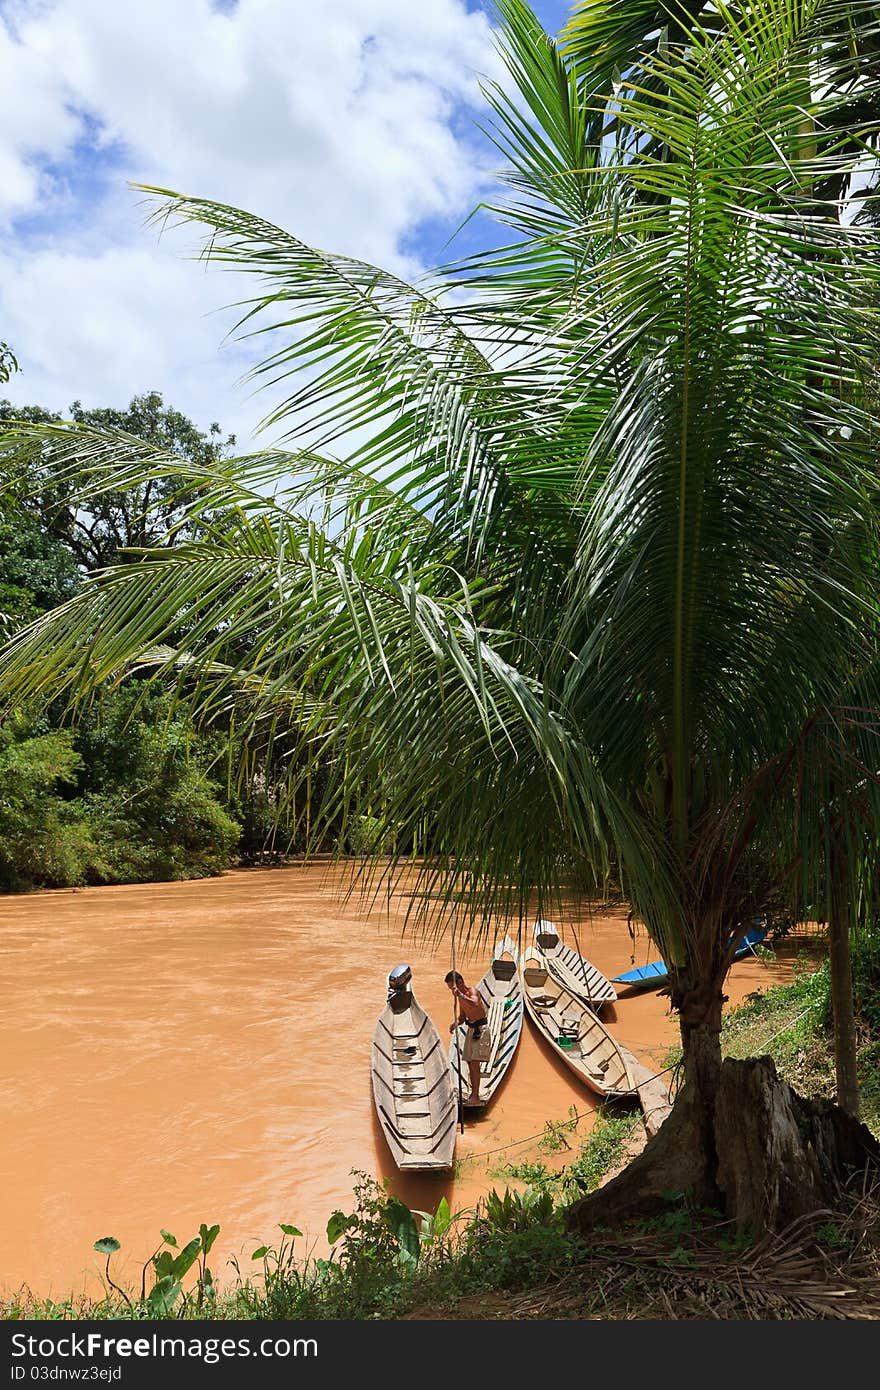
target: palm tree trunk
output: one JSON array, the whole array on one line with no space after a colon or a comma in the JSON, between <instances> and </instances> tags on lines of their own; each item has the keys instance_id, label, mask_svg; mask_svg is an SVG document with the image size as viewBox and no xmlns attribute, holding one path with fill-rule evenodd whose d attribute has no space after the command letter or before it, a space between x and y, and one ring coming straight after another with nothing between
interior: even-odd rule
<instances>
[{"instance_id":1,"label":"palm tree trunk","mask_svg":"<svg viewBox=\"0 0 880 1390\"><path fill-rule=\"evenodd\" d=\"M850 889L849 866L840 831L836 829L833 834L830 857L830 878L829 949L833 1018L833 1031L837 1103L847 1114L857 1119L859 1115L859 1098L856 1051L850 932Z\"/></svg>"},{"instance_id":2,"label":"palm tree trunk","mask_svg":"<svg viewBox=\"0 0 880 1390\"><path fill-rule=\"evenodd\" d=\"M699 1207L723 1207L724 1200L717 1183L718 1151L715 1122L722 1065L720 1036L724 970L721 948L714 948L703 934L704 951L697 952L686 973L672 973L671 1002L679 1014L683 1055L682 1060L683 1077L671 1113L643 1150L624 1171L608 1185L572 1206L568 1216L570 1229L588 1230L592 1225L638 1215L650 1215L665 1208L671 1193L679 1194Z\"/></svg>"},{"instance_id":3,"label":"palm tree trunk","mask_svg":"<svg viewBox=\"0 0 880 1390\"><path fill-rule=\"evenodd\" d=\"M721 1016L724 999L721 988L722 978L720 971L716 969L714 974L682 992L678 998L673 993L673 1001L679 1012L685 1086L690 1087L694 1100L694 1121L699 1133L701 1154L705 1167L705 1182L707 1194L714 1191L718 1163L715 1133L715 1112L722 1065L721 1042Z\"/></svg>"},{"instance_id":4,"label":"palm tree trunk","mask_svg":"<svg viewBox=\"0 0 880 1390\"><path fill-rule=\"evenodd\" d=\"M853 1173L880 1169L880 1146L863 1124L837 1104L804 1100L778 1077L771 1057L722 1061L721 1040L722 987L726 969L723 947L730 933L722 923L712 950L706 934L687 971L673 981L672 1000L680 1015L684 1078L669 1116L633 1162L607 1185L574 1204L566 1214L569 1230L579 1231L668 1210L670 1195L721 1211L742 1229L778 1231L803 1214L834 1205Z\"/></svg>"}]
</instances>

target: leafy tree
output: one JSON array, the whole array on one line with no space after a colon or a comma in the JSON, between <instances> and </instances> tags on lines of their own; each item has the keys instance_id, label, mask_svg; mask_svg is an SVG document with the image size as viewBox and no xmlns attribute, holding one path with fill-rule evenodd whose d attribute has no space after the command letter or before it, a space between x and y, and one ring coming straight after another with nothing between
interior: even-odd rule
<instances>
[{"instance_id":1,"label":"leafy tree","mask_svg":"<svg viewBox=\"0 0 880 1390\"><path fill-rule=\"evenodd\" d=\"M218 798L218 788L210 777L209 767L223 747L222 735L199 737L183 712L171 713L166 696L150 686L130 681L126 688L103 693L75 724L75 747L80 759L75 791L100 853L102 868L95 880L122 883L205 877L222 872L233 861L240 827Z\"/></svg>"},{"instance_id":2,"label":"leafy tree","mask_svg":"<svg viewBox=\"0 0 880 1390\"><path fill-rule=\"evenodd\" d=\"M0 383L8 381L13 373L19 369L17 360L11 348L4 341L0 340Z\"/></svg>"},{"instance_id":3,"label":"leafy tree","mask_svg":"<svg viewBox=\"0 0 880 1390\"><path fill-rule=\"evenodd\" d=\"M44 475L40 458L36 454L25 470L12 470L11 484L19 493L19 500L53 536L66 544L84 570L96 570L118 561L129 550L157 545L183 525L181 536L187 536L185 516L190 501L179 477L171 472L125 488L106 489L99 497L73 502L66 489ZM235 438L232 434L223 439L220 426L214 422L206 436L182 413L164 405L161 393L150 392L134 396L126 409L103 408L85 409L79 400L72 403L69 413L72 421L85 428L94 427L118 436L120 449L131 449L135 439L206 468L233 449ZM60 421L62 416L39 406L15 406L8 401L0 401L0 421L19 420L46 424Z\"/></svg>"},{"instance_id":4,"label":"leafy tree","mask_svg":"<svg viewBox=\"0 0 880 1390\"><path fill-rule=\"evenodd\" d=\"M72 555L67 547L41 530L28 515L0 517L0 630L7 636L34 620L42 613L62 603L74 593L79 584L79 573Z\"/></svg>"},{"instance_id":5,"label":"leafy tree","mask_svg":"<svg viewBox=\"0 0 880 1390\"><path fill-rule=\"evenodd\" d=\"M0 886L3 890L83 884L97 865L99 857L92 833L80 808L60 794L73 783L82 762L68 731L53 731L34 734L18 720L0 727Z\"/></svg>"},{"instance_id":6,"label":"leafy tree","mask_svg":"<svg viewBox=\"0 0 880 1390\"><path fill-rule=\"evenodd\" d=\"M625 62L552 43L522 0L501 0L502 49L515 91L486 86L494 136L508 163L511 197L498 211L511 243L416 288L361 262L314 249L245 211L158 190L159 215L206 226L206 259L260 276L246 321L296 331L258 370L290 392L268 418L286 423L292 448L204 467L137 448L100 429L19 427L4 446L17 461L39 458L53 484L89 498L177 473L191 484L191 539L105 573L56 616L8 645L1 672L7 699L66 691L76 701L132 665L168 678L203 718L233 712L240 732L281 718L298 731L298 755L331 769L313 827L350 820L360 788L399 846L392 874L429 820L429 853L420 869L425 913L456 904L478 934L499 914L546 914L553 897L617 864L627 893L671 967L671 999L681 1022L684 1080L672 1114L638 1160L573 1219L661 1205L670 1189L725 1208L743 1224L771 1226L828 1200L847 1160L878 1153L860 1126L789 1096L761 1066L720 1061L722 986L736 944L771 894L851 908L876 875L880 692L875 408L866 383L877 360L880 248L875 231L842 215L829 190L849 190L858 160L877 148L878 30L873 5L856 12L841 0L756 0L746 8L714 0L721 22L625 47ZM219 506L228 524L200 535L199 516Z\"/></svg>"},{"instance_id":7,"label":"leafy tree","mask_svg":"<svg viewBox=\"0 0 880 1390\"><path fill-rule=\"evenodd\" d=\"M224 870L233 857L239 833L238 823L222 806L205 774L205 763L216 755L216 740L198 739L186 721L173 721L167 739L163 732L164 714L154 700L138 714L133 711L136 691L122 697L103 695L74 734L47 730L9 746L6 757L31 769L14 804L18 831L7 839L7 860L0 879L6 888L199 876ZM152 498L149 488L116 491L93 509L70 507L53 513L55 536L41 526L34 496L7 495L5 514L0 521L0 631L7 637L72 596L81 582L80 564L110 562L133 539L136 524L152 540L164 532L181 512L172 478L162 480ZM206 466L232 442L221 445L217 425L208 439L180 412L164 408L157 392L134 398L126 412L110 410L84 411L77 401L70 409L75 422L139 434ZM39 407L16 408L2 401L0 415L48 424L61 418ZM40 505L59 495L51 486L40 497ZM70 754L63 769L59 763L60 749ZM156 504L157 514L147 517L143 507Z\"/></svg>"},{"instance_id":8,"label":"leafy tree","mask_svg":"<svg viewBox=\"0 0 880 1390\"><path fill-rule=\"evenodd\" d=\"M205 768L216 755L216 743L197 737L182 713L172 717L158 692L141 693L131 689L102 694L74 729L54 728L13 715L0 729L0 888L8 891L98 883L155 881L215 875L227 868L235 855L240 827L221 802Z\"/></svg>"},{"instance_id":9,"label":"leafy tree","mask_svg":"<svg viewBox=\"0 0 880 1390\"><path fill-rule=\"evenodd\" d=\"M240 827L217 798L218 788L208 775L207 766L217 756L217 740L197 736L183 712L173 714L161 693L151 688L139 690L136 685L103 696L80 720L75 732L75 746L80 759L76 790L102 856L104 881L151 881L199 877L220 873L230 865L238 842Z\"/></svg>"}]
</instances>

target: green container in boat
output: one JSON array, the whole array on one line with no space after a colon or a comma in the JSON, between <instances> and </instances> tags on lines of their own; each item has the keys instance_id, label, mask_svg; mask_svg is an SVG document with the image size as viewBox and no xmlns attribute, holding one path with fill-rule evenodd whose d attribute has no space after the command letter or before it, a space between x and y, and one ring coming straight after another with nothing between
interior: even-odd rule
<instances>
[{"instance_id":1,"label":"green container in boat","mask_svg":"<svg viewBox=\"0 0 880 1390\"><path fill-rule=\"evenodd\" d=\"M557 1044L564 1050L571 1050L574 1046L576 1040L570 1036L562 1035L558 1035L556 1039Z\"/></svg>"}]
</instances>

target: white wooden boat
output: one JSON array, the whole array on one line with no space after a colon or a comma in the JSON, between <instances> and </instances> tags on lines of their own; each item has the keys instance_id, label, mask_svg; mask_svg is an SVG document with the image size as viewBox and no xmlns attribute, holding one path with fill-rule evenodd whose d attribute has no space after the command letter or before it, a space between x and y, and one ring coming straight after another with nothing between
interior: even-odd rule
<instances>
[{"instance_id":1,"label":"white wooden boat","mask_svg":"<svg viewBox=\"0 0 880 1390\"><path fill-rule=\"evenodd\" d=\"M475 1111L486 1106L495 1094L513 1059L521 1035L524 1013L523 994L518 969L518 949L510 937L506 936L495 944L491 963L476 988L486 1007L492 1047L489 1059L481 1063L480 1106L467 1106ZM459 1056L467 1034L467 1026L462 1022L452 1036L449 1052L455 1097L468 1095L470 1091L469 1065Z\"/></svg>"},{"instance_id":2,"label":"white wooden boat","mask_svg":"<svg viewBox=\"0 0 880 1390\"><path fill-rule=\"evenodd\" d=\"M547 968L554 979L577 997L582 999L598 1012L605 1003L616 1000L617 994L613 984L589 961L568 945L563 943L553 923L540 918L534 925L535 945L542 955Z\"/></svg>"},{"instance_id":3,"label":"white wooden boat","mask_svg":"<svg viewBox=\"0 0 880 1390\"><path fill-rule=\"evenodd\" d=\"M635 1092L635 1082L624 1052L591 1008L552 977L541 952L535 947L529 947L521 959L521 974L526 1009L539 1031L557 1055L594 1091L604 1097L630 1095Z\"/></svg>"},{"instance_id":4,"label":"white wooden boat","mask_svg":"<svg viewBox=\"0 0 880 1390\"><path fill-rule=\"evenodd\" d=\"M377 1114L394 1160L401 1170L447 1170L452 1168L458 1117L458 1103L445 1047L435 1026L410 989L411 971L403 964L390 972L388 1000L377 1021L371 1047L371 1073L373 1096Z\"/></svg>"}]
</instances>

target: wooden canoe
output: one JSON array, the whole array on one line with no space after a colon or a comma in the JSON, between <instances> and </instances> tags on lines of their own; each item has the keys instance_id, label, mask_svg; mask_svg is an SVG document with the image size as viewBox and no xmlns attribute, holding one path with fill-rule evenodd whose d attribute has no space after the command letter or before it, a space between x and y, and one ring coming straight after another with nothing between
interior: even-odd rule
<instances>
[{"instance_id":1,"label":"wooden canoe","mask_svg":"<svg viewBox=\"0 0 880 1390\"><path fill-rule=\"evenodd\" d=\"M553 978L597 1011L607 1002L613 1002L617 997L615 987L593 964L568 945L563 943L553 923L545 920L538 920L534 927L535 945L544 958L544 962Z\"/></svg>"},{"instance_id":2,"label":"wooden canoe","mask_svg":"<svg viewBox=\"0 0 880 1390\"><path fill-rule=\"evenodd\" d=\"M521 974L526 1009L540 1033L555 1052L593 1091L604 1097L630 1095L635 1092L635 1083L626 1056L592 1009L552 977L540 950L530 946L521 959Z\"/></svg>"},{"instance_id":3,"label":"wooden canoe","mask_svg":"<svg viewBox=\"0 0 880 1390\"><path fill-rule=\"evenodd\" d=\"M396 1165L402 1170L450 1170L453 1162L459 1106L444 1044L432 1020L418 1003L409 985L408 967L404 986L390 989L388 1000L376 1023L371 1047L371 1076L375 1109Z\"/></svg>"},{"instance_id":4,"label":"wooden canoe","mask_svg":"<svg viewBox=\"0 0 880 1390\"><path fill-rule=\"evenodd\" d=\"M477 988L486 1008L492 1045L491 1057L481 1064L480 1106L467 1106L468 1110L480 1110L491 1101L511 1064L521 1035L524 1013L523 995L518 969L518 950L511 938L506 936L495 944L491 961ZM451 1038L449 1053L455 1097L469 1095L470 1083L468 1064L459 1057L468 1030L461 1023Z\"/></svg>"}]
</instances>

